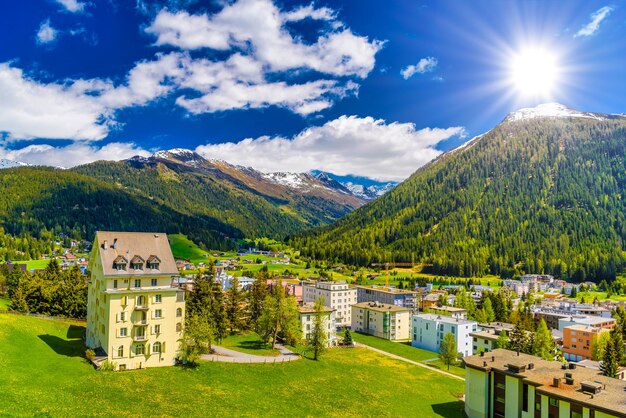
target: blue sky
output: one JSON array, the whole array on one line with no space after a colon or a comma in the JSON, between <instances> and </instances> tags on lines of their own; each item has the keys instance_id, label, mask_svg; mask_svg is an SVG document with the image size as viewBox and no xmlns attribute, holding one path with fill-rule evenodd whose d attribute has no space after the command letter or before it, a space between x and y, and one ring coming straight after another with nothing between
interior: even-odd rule
<instances>
[{"instance_id":1,"label":"blue sky","mask_svg":"<svg viewBox=\"0 0 626 418\"><path fill-rule=\"evenodd\" d=\"M269 171L306 171L315 169L382 180L401 180L440 153L490 129L513 110L553 100L580 110L608 113L625 113L626 14L622 3L601 1L421 0L380 2L359 0L309 2L258 0L216 1L34 0L6 3L0 17L0 147L0 157L32 163L67 167L100 159L122 159L176 147L193 148L205 156ZM523 94L510 77L517 68L516 57L528 50L541 50L556 67L554 80L534 94Z\"/></svg>"}]
</instances>

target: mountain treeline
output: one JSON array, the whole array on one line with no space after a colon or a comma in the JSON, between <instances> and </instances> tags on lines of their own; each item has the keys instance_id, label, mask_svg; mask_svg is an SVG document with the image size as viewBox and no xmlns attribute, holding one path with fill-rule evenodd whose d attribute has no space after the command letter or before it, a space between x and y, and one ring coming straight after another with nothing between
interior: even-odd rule
<instances>
[{"instance_id":1,"label":"mountain treeline","mask_svg":"<svg viewBox=\"0 0 626 418\"><path fill-rule=\"evenodd\" d=\"M233 245L224 236L242 236L239 230L216 219L208 217L191 217L145 197L128 193L109 183L70 171L39 167L22 167L0 170L0 255L5 259L35 259L44 253L50 253L51 240L62 232L75 238L91 240L97 230L143 231L162 231L172 233L185 233L193 240L206 248L228 248Z\"/></svg>"},{"instance_id":2,"label":"mountain treeline","mask_svg":"<svg viewBox=\"0 0 626 418\"><path fill-rule=\"evenodd\" d=\"M480 276L490 273L509 277L521 273L545 273L572 280L612 280L625 265L624 240L626 236L626 119L609 117L602 119L534 119L523 121L506 121L465 147L449 152L419 170L389 193L359 209L333 224L294 236L290 241L305 256L362 266L377 262L422 262L430 264L431 273L458 276Z\"/></svg>"}]
</instances>

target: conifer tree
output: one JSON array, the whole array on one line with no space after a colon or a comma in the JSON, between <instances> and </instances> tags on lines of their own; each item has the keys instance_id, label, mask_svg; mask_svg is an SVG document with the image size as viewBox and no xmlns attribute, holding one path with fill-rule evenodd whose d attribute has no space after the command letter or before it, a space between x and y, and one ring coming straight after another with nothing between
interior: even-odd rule
<instances>
[{"instance_id":1,"label":"conifer tree","mask_svg":"<svg viewBox=\"0 0 626 418\"><path fill-rule=\"evenodd\" d=\"M492 302L490 297L488 297L484 300L482 308L485 313L486 322L494 322L496 319L496 315L493 308Z\"/></svg>"},{"instance_id":2,"label":"conifer tree","mask_svg":"<svg viewBox=\"0 0 626 418\"><path fill-rule=\"evenodd\" d=\"M330 319L326 312L324 304L324 297L315 299L314 308L315 312L313 320L313 326L307 344L312 349L314 360L317 360L323 353L326 349L328 339L326 329L327 324ZM324 319L328 317L328 321Z\"/></svg>"},{"instance_id":3,"label":"conifer tree","mask_svg":"<svg viewBox=\"0 0 626 418\"><path fill-rule=\"evenodd\" d=\"M239 287L239 280L235 276L231 282L231 286L227 292L226 305L226 312L228 321L230 328L230 332L234 333L238 330L242 330L245 326L243 315L243 310L242 305L244 297L242 290Z\"/></svg>"},{"instance_id":4,"label":"conifer tree","mask_svg":"<svg viewBox=\"0 0 626 418\"><path fill-rule=\"evenodd\" d=\"M456 340L453 334L448 332L445 335L440 345L439 350L439 358L447 367L449 371L450 365L455 364L459 356L457 348Z\"/></svg>"},{"instance_id":5,"label":"conifer tree","mask_svg":"<svg viewBox=\"0 0 626 418\"><path fill-rule=\"evenodd\" d=\"M504 329L500 331L499 335L494 344L494 348L501 348L505 349L507 348L509 343L509 339L507 335L505 330Z\"/></svg>"},{"instance_id":6,"label":"conifer tree","mask_svg":"<svg viewBox=\"0 0 626 418\"><path fill-rule=\"evenodd\" d=\"M532 342L532 354L536 356L540 357L546 360L554 360L554 358L556 347L550 331L547 326L546 321L542 318L540 321Z\"/></svg>"},{"instance_id":7,"label":"conifer tree","mask_svg":"<svg viewBox=\"0 0 626 418\"><path fill-rule=\"evenodd\" d=\"M266 274L260 274L252 284L248 296L248 316L251 327L258 331L257 326L258 326L258 322L263 310L263 305L269 293L269 288L266 281Z\"/></svg>"}]
</instances>

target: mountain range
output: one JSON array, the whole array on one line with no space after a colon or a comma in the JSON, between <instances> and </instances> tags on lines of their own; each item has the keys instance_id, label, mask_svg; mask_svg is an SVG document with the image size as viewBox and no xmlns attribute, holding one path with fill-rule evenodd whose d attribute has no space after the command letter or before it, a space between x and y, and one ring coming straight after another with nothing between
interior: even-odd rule
<instances>
[{"instance_id":1,"label":"mountain range","mask_svg":"<svg viewBox=\"0 0 626 418\"><path fill-rule=\"evenodd\" d=\"M607 115L576 111L554 103L512 112L495 128L442 155L416 171L412 176L389 192L330 225L307 231L294 237L290 242L306 256L358 265L367 265L374 262L423 262L432 273L451 275L478 276L490 273L508 277L520 272L553 274L560 277L591 280L612 279L625 266L624 244L626 236L626 118L621 115Z\"/></svg>"}]
</instances>

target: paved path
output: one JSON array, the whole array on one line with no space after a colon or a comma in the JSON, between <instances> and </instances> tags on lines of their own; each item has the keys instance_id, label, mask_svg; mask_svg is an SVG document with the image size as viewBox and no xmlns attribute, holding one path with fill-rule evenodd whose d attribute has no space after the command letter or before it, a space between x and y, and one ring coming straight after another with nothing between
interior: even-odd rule
<instances>
[{"instance_id":1,"label":"paved path","mask_svg":"<svg viewBox=\"0 0 626 418\"><path fill-rule=\"evenodd\" d=\"M258 356L217 346L212 346L214 354L206 354L201 356L202 360L235 363L280 363L298 360L301 358L299 355L287 349L280 344L276 344L276 348L279 350L280 354L276 356Z\"/></svg>"},{"instance_id":2,"label":"paved path","mask_svg":"<svg viewBox=\"0 0 626 418\"><path fill-rule=\"evenodd\" d=\"M429 370L435 372L440 373L453 378L460 380L465 381L465 379L452 373L428 366L419 362L413 361L397 355L375 348L362 343L356 343L355 341L355 345L361 347L377 352L386 356L418 366Z\"/></svg>"}]
</instances>

